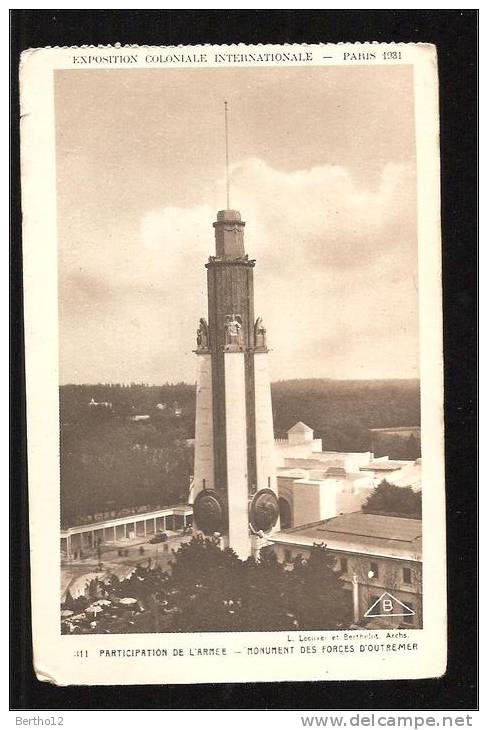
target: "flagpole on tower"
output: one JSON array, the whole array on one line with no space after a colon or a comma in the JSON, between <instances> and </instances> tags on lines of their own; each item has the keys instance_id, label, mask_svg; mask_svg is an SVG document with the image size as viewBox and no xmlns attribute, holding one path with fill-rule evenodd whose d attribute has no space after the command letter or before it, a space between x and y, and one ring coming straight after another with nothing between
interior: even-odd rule
<instances>
[{"instance_id":1,"label":"flagpole on tower","mask_svg":"<svg viewBox=\"0 0 488 730\"><path fill-rule=\"evenodd\" d=\"M228 105L227 101L224 101L224 107L225 129L225 142L226 164L226 196L227 210L231 209L230 208L230 194L229 171L229 157L228 134Z\"/></svg>"}]
</instances>

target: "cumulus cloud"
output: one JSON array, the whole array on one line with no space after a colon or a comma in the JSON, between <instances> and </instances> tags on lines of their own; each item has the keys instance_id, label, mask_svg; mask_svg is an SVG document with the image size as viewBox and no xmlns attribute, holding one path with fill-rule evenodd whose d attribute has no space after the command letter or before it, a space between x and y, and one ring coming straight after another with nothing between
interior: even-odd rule
<instances>
[{"instance_id":1,"label":"cumulus cloud","mask_svg":"<svg viewBox=\"0 0 488 730\"><path fill-rule=\"evenodd\" d=\"M236 199L241 201L259 227L259 248L266 253L276 250L276 242L281 241L280 248L289 255L306 258L320 267L350 268L370 262L383 251L403 242L403 237L399 240L397 231L399 222L405 223L411 210L413 185L412 171L403 165L389 164L383 169L379 186L372 190L359 188L348 170L338 166L320 166L290 173L273 169L260 160L251 159L236 168L233 172Z\"/></svg>"},{"instance_id":2,"label":"cumulus cloud","mask_svg":"<svg viewBox=\"0 0 488 730\"><path fill-rule=\"evenodd\" d=\"M294 172L278 170L256 158L248 158L231 169L231 205L239 209L246 223L246 251L258 260L255 273L256 313L264 316L273 353L272 358L272 377L417 377L416 211L414 170L405 165L387 163L374 187L360 186L350 171L343 167L322 165ZM191 354L196 323L206 312L205 275L204 262L214 251L212 222L216 213L208 203L190 208L167 206L143 212L133 243L132 254L107 274L106 287L111 293L112 307L100 296L100 310L112 310L105 328L132 333L109 345L110 356L129 367L135 379L160 380L192 380L194 364ZM77 292L82 283L99 293L101 270L94 261L93 270L77 280ZM106 379L117 379L119 370L109 364L105 367ZM73 267L67 278L77 273Z\"/></svg>"},{"instance_id":3,"label":"cumulus cloud","mask_svg":"<svg viewBox=\"0 0 488 730\"><path fill-rule=\"evenodd\" d=\"M247 249L260 258L260 262L288 263L293 267L305 260L320 268L350 269L371 264L398 249L401 254L415 243L415 188L413 171L405 165L387 164L383 170L378 187L373 190L359 189L348 170L337 166L322 166L292 173L273 169L259 159L252 158L232 168L232 199L249 224L246 230ZM142 219L141 234L143 245L151 251L180 251L185 256L200 255L211 246L209 221L214 220L215 212L207 205L190 208L164 207L160 210L148 212Z\"/></svg>"}]
</instances>

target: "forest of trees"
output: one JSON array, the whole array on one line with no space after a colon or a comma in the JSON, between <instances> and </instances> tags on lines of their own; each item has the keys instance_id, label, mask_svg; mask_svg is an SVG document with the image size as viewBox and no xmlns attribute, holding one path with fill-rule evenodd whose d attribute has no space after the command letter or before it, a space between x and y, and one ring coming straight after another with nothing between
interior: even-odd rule
<instances>
[{"instance_id":1,"label":"forest of trees","mask_svg":"<svg viewBox=\"0 0 488 730\"><path fill-rule=\"evenodd\" d=\"M170 572L164 572L160 568L138 567L129 579L120 581L115 575L103 582L93 582L88 595L74 600L68 595L61 607L63 612L62 633L120 633L228 631L325 630L348 628L352 620L351 594L344 589L339 573L333 570L335 559L323 545L314 546L308 559L296 558L292 572L278 561L273 551L262 551L259 562L252 558L242 562L231 549L222 550L211 540L198 537L182 545L174 555ZM91 605L99 607L95 614L89 610Z\"/></svg>"},{"instance_id":2,"label":"forest of trees","mask_svg":"<svg viewBox=\"0 0 488 730\"><path fill-rule=\"evenodd\" d=\"M120 385L106 384L60 386L61 511L63 526L92 520L98 515L114 516L124 510L146 507L154 508L186 501L193 471L193 446L195 414L195 386L183 383L154 386L143 384ZM283 381L272 384L273 417L276 437L285 437L287 430L300 419L313 428L317 438L322 438L324 450L343 451L366 451L370 449L369 428L411 426L420 423L419 381L338 381L314 379ZM390 457L407 459L402 443L392 444ZM150 418L138 421L132 418L143 415ZM92 400L96 403L107 403L111 405L89 405Z\"/></svg>"},{"instance_id":3,"label":"forest of trees","mask_svg":"<svg viewBox=\"0 0 488 730\"><path fill-rule=\"evenodd\" d=\"M341 381L322 379L280 381L272 384L272 395L275 436L285 438L288 429L300 419L314 429L315 437L323 439L323 450L340 451L366 451L371 448L369 429L420 425L420 389L418 380ZM402 443L396 442L396 450L389 454L391 458L406 458L398 451L404 447Z\"/></svg>"},{"instance_id":4,"label":"forest of trees","mask_svg":"<svg viewBox=\"0 0 488 730\"><path fill-rule=\"evenodd\" d=\"M143 385L121 386L102 385L88 386L63 386L60 390L60 414L61 518L62 526L92 521L98 516L117 516L122 510L151 509L187 501L193 465L193 447L187 440L194 430L194 387L183 384L155 388ZM136 415L149 415L151 419L140 421L130 420ZM176 402L181 409L181 415L175 416L174 406ZM110 407L102 405L89 406L92 399L98 404L109 403Z\"/></svg>"},{"instance_id":5,"label":"forest of trees","mask_svg":"<svg viewBox=\"0 0 488 730\"><path fill-rule=\"evenodd\" d=\"M103 417L103 413L120 417L128 417L132 415L147 414L164 419L167 414L157 408L158 404L167 405L169 410L176 402L181 406L182 412L179 422L180 427L186 438L191 438L194 434L195 402L195 386L186 383L168 384L157 386L133 383L129 385L114 384L66 385L60 387L60 423L79 426L89 418L91 412L97 412L99 420ZM90 411L88 404L92 399L99 404L107 402L112 405L112 409L95 408Z\"/></svg>"}]
</instances>

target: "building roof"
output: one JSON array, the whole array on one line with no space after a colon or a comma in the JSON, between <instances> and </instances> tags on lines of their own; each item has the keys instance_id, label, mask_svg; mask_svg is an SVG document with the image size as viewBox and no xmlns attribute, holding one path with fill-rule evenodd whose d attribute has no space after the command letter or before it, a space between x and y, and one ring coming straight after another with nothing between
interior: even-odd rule
<instances>
[{"instance_id":1,"label":"building roof","mask_svg":"<svg viewBox=\"0 0 488 730\"><path fill-rule=\"evenodd\" d=\"M309 470L297 468L277 467L277 477L298 478L300 479L306 476Z\"/></svg>"},{"instance_id":2,"label":"building roof","mask_svg":"<svg viewBox=\"0 0 488 730\"><path fill-rule=\"evenodd\" d=\"M362 473L373 472L378 475L381 473L385 475L383 478L391 485L401 487L410 487L416 491L421 489L421 459L413 461L373 461L367 465L358 467Z\"/></svg>"},{"instance_id":3,"label":"building roof","mask_svg":"<svg viewBox=\"0 0 488 730\"><path fill-rule=\"evenodd\" d=\"M371 432L375 433L386 432L384 433L391 432L414 431L420 431L420 426L416 425L418 426L404 427L406 426L400 427L377 428L371 429L367 429Z\"/></svg>"},{"instance_id":4,"label":"building roof","mask_svg":"<svg viewBox=\"0 0 488 730\"><path fill-rule=\"evenodd\" d=\"M329 480L354 481L362 480L371 481L371 475L366 474L359 472L346 472L340 473L330 472L329 470L309 469L309 475L310 479L317 479L321 481Z\"/></svg>"},{"instance_id":5,"label":"building roof","mask_svg":"<svg viewBox=\"0 0 488 730\"><path fill-rule=\"evenodd\" d=\"M316 543L324 543L331 549L342 551L402 559L421 560L421 548L422 520L384 515L374 515L361 512L347 513L323 521L307 524L274 534L269 538L271 541L293 545L301 545L309 547Z\"/></svg>"},{"instance_id":6,"label":"building roof","mask_svg":"<svg viewBox=\"0 0 488 730\"><path fill-rule=\"evenodd\" d=\"M342 466L330 466L326 468L325 472L327 476L340 476L345 477L347 473L345 468Z\"/></svg>"},{"instance_id":7,"label":"building roof","mask_svg":"<svg viewBox=\"0 0 488 730\"><path fill-rule=\"evenodd\" d=\"M180 503L144 512L129 512L114 518L100 519L92 522L66 526L61 529L61 537L66 537L71 534L81 532L93 531L113 527L122 524L130 524L147 519L153 519L162 516L191 514L193 510L193 506L187 503Z\"/></svg>"},{"instance_id":8,"label":"building roof","mask_svg":"<svg viewBox=\"0 0 488 730\"><path fill-rule=\"evenodd\" d=\"M344 533L384 539L393 539L405 541L411 541L421 536L421 521L402 517L395 517L388 515L378 515L359 512L355 512L338 516L326 520L316 528L320 531L339 533Z\"/></svg>"},{"instance_id":9,"label":"building roof","mask_svg":"<svg viewBox=\"0 0 488 730\"><path fill-rule=\"evenodd\" d=\"M314 430L308 426L301 421L299 421L292 427L286 432L289 433L306 433L311 432Z\"/></svg>"},{"instance_id":10,"label":"building roof","mask_svg":"<svg viewBox=\"0 0 488 730\"><path fill-rule=\"evenodd\" d=\"M328 462L324 460L315 458L295 457L291 457L285 456L285 462L286 468L316 469L325 471Z\"/></svg>"},{"instance_id":11,"label":"building roof","mask_svg":"<svg viewBox=\"0 0 488 730\"><path fill-rule=\"evenodd\" d=\"M394 471L400 469L406 465L413 462L406 461L388 460L371 460L368 464L359 467L360 470L365 471Z\"/></svg>"}]
</instances>

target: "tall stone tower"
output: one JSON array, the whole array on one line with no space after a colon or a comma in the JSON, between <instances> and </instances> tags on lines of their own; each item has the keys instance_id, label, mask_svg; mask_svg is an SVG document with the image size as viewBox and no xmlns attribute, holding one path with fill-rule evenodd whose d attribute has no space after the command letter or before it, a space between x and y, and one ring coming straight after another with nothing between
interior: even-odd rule
<instances>
[{"instance_id":1,"label":"tall stone tower","mask_svg":"<svg viewBox=\"0 0 488 730\"><path fill-rule=\"evenodd\" d=\"M256 554L266 541L266 535L279 528L274 441L266 333L262 320L254 315L253 276L255 261L248 258L244 248L244 224L237 210L218 211L215 229L216 254L207 261L208 322L202 317L198 328L196 353L198 361L194 477L190 498L193 503L195 528L209 535L220 534L223 545L231 547L243 559Z\"/></svg>"}]
</instances>

